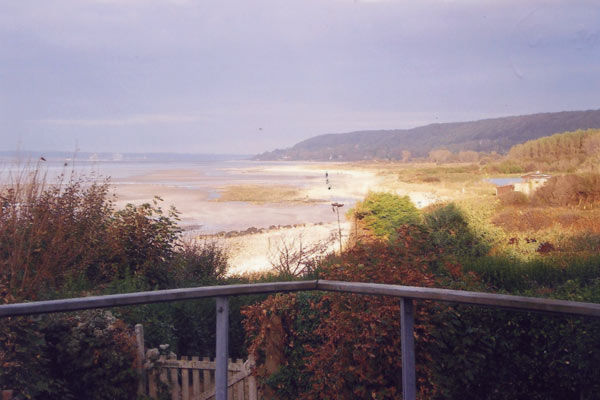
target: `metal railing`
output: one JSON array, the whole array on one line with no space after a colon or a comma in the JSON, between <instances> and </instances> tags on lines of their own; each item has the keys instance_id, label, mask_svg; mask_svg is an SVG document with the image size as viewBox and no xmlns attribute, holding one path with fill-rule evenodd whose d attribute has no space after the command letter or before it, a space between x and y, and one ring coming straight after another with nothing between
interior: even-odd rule
<instances>
[{"instance_id":1,"label":"metal railing","mask_svg":"<svg viewBox=\"0 0 600 400\"><path fill-rule=\"evenodd\" d=\"M229 315L229 296L315 290L373 295L381 295L399 297L401 302L401 342L403 398L407 400L414 400L416 396L414 334L413 330L414 322L413 300L428 300L486 306L527 311L600 317L600 304L465 291L383 284L332 281L324 280L313 280L309 281L283 282L204 287L164 290L56 300L0 305L0 317L19 316L90 309L216 297L216 367L215 376L216 400L227 400L227 375Z\"/></svg>"}]
</instances>

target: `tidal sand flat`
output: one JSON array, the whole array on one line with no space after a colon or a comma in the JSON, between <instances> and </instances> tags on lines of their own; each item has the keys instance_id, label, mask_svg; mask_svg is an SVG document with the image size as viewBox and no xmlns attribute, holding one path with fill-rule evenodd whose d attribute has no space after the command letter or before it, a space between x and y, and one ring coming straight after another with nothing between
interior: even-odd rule
<instances>
[{"instance_id":1,"label":"tidal sand flat","mask_svg":"<svg viewBox=\"0 0 600 400\"><path fill-rule=\"evenodd\" d=\"M163 206L175 206L180 213L181 224L190 237L218 240L228 249L230 255L231 273L241 273L269 269L273 261L277 243L301 243L305 247L326 241L338 231L337 216L330 204L334 202L345 204L340 210L342 238L346 240L351 224L345 220L345 212L370 191L389 191L403 195L409 195L418 206L423 207L440 199L435 193L425 191L413 192L374 168L362 168L346 164L328 163L247 162L228 163L169 165L135 174L122 174L112 179L118 206L123 206L127 203L141 203L150 201L155 195L163 199ZM330 244L332 250L338 247Z\"/></svg>"}]
</instances>

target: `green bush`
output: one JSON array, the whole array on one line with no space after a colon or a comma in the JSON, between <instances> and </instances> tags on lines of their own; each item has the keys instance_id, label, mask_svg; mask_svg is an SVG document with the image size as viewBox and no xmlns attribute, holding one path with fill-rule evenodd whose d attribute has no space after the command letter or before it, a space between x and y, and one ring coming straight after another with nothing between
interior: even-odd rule
<instances>
[{"instance_id":1,"label":"green bush","mask_svg":"<svg viewBox=\"0 0 600 400\"><path fill-rule=\"evenodd\" d=\"M511 293L519 293L523 291L544 288L553 289L559 287L569 281L580 281L584 284L600 277L600 255L574 257L570 256L564 256L546 257L540 256L527 260L522 260L518 258L504 255L495 256L487 256L469 260L463 266L464 270L475 272L485 283L498 290Z\"/></svg>"},{"instance_id":2,"label":"green bush","mask_svg":"<svg viewBox=\"0 0 600 400\"><path fill-rule=\"evenodd\" d=\"M434 355L431 362L435 393L433 399L529 399L542 400L583 399L587 400L596 399L600 389L600 371L597 367L600 363L600 320L588 318L553 316L472 306L457 306L445 307L438 305L438 311L433 314L432 340L427 343L428 351Z\"/></svg>"},{"instance_id":3,"label":"green bush","mask_svg":"<svg viewBox=\"0 0 600 400\"><path fill-rule=\"evenodd\" d=\"M424 225L430 229L429 237L433 246L455 255L461 259L467 257L479 257L487 254L490 248L488 244L472 230L463 212L453 203L438 208L424 215Z\"/></svg>"},{"instance_id":4,"label":"green bush","mask_svg":"<svg viewBox=\"0 0 600 400\"><path fill-rule=\"evenodd\" d=\"M137 388L137 376L134 367L135 357L135 338L131 329L107 312L89 311L65 315L52 315L40 319L24 318L9 319L0 332L2 347L0 351L0 388L13 389L25 398L38 399L135 399Z\"/></svg>"},{"instance_id":5,"label":"green bush","mask_svg":"<svg viewBox=\"0 0 600 400\"><path fill-rule=\"evenodd\" d=\"M418 224L420 221L420 214L408 196L399 196L389 193L372 193L367 195L363 201L357 203L348 213L350 217L360 221L375 235L381 237L390 237L395 235L396 231L401 225L408 224Z\"/></svg>"}]
</instances>

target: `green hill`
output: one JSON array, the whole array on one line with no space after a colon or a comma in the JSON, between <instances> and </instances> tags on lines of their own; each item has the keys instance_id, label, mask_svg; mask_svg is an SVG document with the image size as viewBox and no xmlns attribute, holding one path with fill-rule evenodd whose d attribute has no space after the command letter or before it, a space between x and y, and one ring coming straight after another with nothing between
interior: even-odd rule
<instances>
[{"instance_id":1,"label":"green hill","mask_svg":"<svg viewBox=\"0 0 600 400\"><path fill-rule=\"evenodd\" d=\"M378 159L404 159L409 151L412 157L425 157L431 150L444 148L454 152L469 150L481 152L495 151L502 154L507 153L512 146L556 133L581 129L600 128L600 110L588 110L586 111L571 111L514 116L466 122L448 123L438 123L410 129L361 131L347 133L319 135L301 142L288 149L278 149L255 156L255 160L323 160L348 161Z\"/></svg>"}]
</instances>

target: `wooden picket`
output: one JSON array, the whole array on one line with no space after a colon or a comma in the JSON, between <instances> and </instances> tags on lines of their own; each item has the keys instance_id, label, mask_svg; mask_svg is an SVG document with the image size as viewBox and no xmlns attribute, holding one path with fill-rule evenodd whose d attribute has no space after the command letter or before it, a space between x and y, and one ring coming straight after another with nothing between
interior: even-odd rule
<instances>
[{"instance_id":1,"label":"wooden picket","mask_svg":"<svg viewBox=\"0 0 600 400\"><path fill-rule=\"evenodd\" d=\"M191 356L193 357L183 356L179 358L172 353L168 356L162 355L154 360L149 360L149 352L138 349L138 356L144 354L144 360L138 360L138 365L144 365L140 394L145 394L154 399L158 398L159 386L168 387L172 400L209 400L215 398L215 379L216 361L207 357ZM229 358L228 367L228 400L257 400L258 394L256 378L252 374L253 363L251 359L246 361L239 359L233 361ZM137 345L143 344L143 327L136 325Z\"/></svg>"},{"instance_id":2,"label":"wooden picket","mask_svg":"<svg viewBox=\"0 0 600 400\"><path fill-rule=\"evenodd\" d=\"M157 379L168 386L172 400L208 400L215 397L214 382L214 372L216 368L216 362L205 357L201 362L197 356L191 357L182 356L179 359L171 353L171 357L160 356L152 368L147 371L148 384L147 393L151 398L157 398L158 390L158 384ZM228 399L235 400L256 400L258 396L255 377L252 375L251 364L240 359L233 361L229 358L228 371Z\"/></svg>"}]
</instances>

